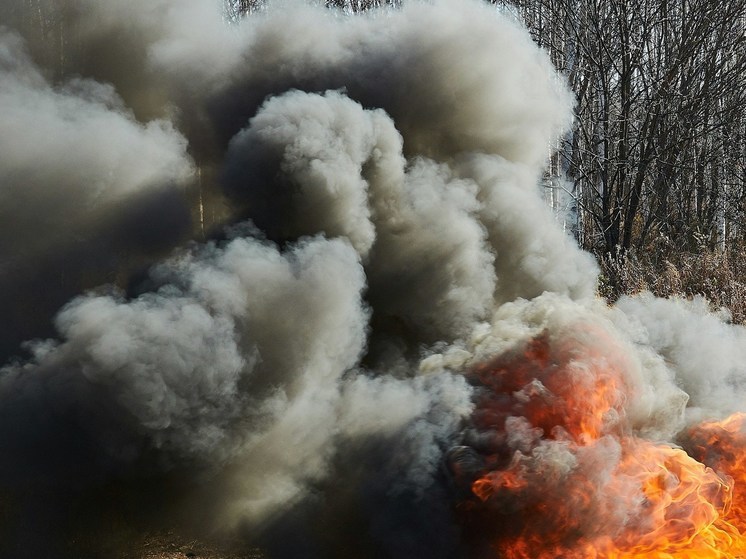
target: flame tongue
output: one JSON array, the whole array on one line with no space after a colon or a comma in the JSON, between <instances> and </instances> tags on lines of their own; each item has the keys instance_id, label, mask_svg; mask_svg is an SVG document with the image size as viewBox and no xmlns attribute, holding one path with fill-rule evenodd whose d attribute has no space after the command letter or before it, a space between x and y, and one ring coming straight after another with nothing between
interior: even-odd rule
<instances>
[{"instance_id":1,"label":"flame tongue","mask_svg":"<svg viewBox=\"0 0 746 559\"><path fill-rule=\"evenodd\" d=\"M685 445L690 455L717 471L731 478L733 487L732 502L726 516L727 523L746 538L746 414L736 413L722 421L705 422L688 431ZM743 554L746 543L741 540L739 548Z\"/></svg>"},{"instance_id":2,"label":"flame tongue","mask_svg":"<svg viewBox=\"0 0 746 559\"><path fill-rule=\"evenodd\" d=\"M689 432L689 452L666 445L654 443L633 435L625 414L625 402L633 396L624 379L625 358L620 349L598 353L599 344L585 342L605 334L583 327L557 338L544 334L528 342L522 352L502 357L472 370L471 377L479 393L474 414L474 449L482 456L484 466L470 483L472 498L461 506L467 525L481 525L492 535L486 545L496 557L511 559L689 558L694 559L746 557L746 485L746 439L742 414L721 423L706 423Z\"/></svg>"},{"instance_id":3,"label":"flame tongue","mask_svg":"<svg viewBox=\"0 0 746 559\"><path fill-rule=\"evenodd\" d=\"M613 545L608 553L608 557L685 557L700 558L731 557L734 553L724 552L725 547L731 547L732 552L740 551L733 545L740 535L724 520L732 498L732 480L716 472L693 459L682 450L654 444L637 438L624 440L625 454L615 473L615 477L623 482L626 488L644 497L637 505L636 514L625 528L613 541Z\"/></svg>"}]
</instances>

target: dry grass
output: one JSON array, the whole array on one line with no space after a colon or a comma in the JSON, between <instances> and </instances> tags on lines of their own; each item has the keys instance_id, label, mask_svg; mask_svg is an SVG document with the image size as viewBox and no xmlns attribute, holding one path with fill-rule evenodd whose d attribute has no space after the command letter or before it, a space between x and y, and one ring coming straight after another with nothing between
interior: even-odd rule
<instances>
[{"instance_id":1,"label":"dry grass","mask_svg":"<svg viewBox=\"0 0 746 559\"><path fill-rule=\"evenodd\" d=\"M703 246L694 252L680 250L664 237L660 237L650 249L643 252L630 251L623 255L605 255L599 259L602 271L599 292L613 302L620 296L647 290L661 297L677 296L690 297L701 295L708 299L715 308L727 308L731 314L734 323L746 323L746 246L736 246L723 250L712 250Z\"/></svg>"},{"instance_id":2,"label":"dry grass","mask_svg":"<svg viewBox=\"0 0 746 559\"><path fill-rule=\"evenodd\" d=\"M174 531L155 532L140 534L130 531L125 539L122 532L115 534L99 534L70 543L65 557L108 559L267 559L265 555L258 549L244 545L238 541L215 541L208 539L195 539Z\"/></svg>"},{"instance_id":3,"label":"dry grass","mask_svg":"<svg viewBox=\"0 0 746 559\"><path fill-rule=\"evenodd\" d=\"M185 540L174 533L170 532L159 534L153 534L146 536L130 556L134 559L265 559L264 555L257 549L246 549L242 550L222 544L197 540Z\"/></svg>"}]
</instances>

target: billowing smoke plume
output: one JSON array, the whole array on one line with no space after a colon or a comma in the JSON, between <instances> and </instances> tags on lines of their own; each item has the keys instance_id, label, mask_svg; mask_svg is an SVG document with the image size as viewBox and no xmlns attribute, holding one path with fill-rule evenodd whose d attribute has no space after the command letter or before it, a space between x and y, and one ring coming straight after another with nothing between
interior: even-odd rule
<instances>
[{"instance_id":1,"label":"billowing smoke plume","mask_svg":"<svg viewBox=\"0 0 746 559\"><path fill-rule=\"evenodd\" d=\"M115 497L131 522L157 528L185 523L223 531L263 547L270 557L605 557L640 546L655 550L653 519L699 510L689 494L710 496L703 524L713 525L730 497L727 478L686 455L674 441L703 461L707 430L689 431L693 423L742 410L744 330L711 313L704 302L664 301L647 296L624 299L614 308L595 298L596 266L559 228L537 189L549 151L571 121L572 98L548 61L520 26L488 4L469 2L408 3L400 9L350 16L304 4L272 5L230 24L212 0L122 2L78 0L57 13L68 34L64 54L53 48L20 1L2 8L10 28L0 34L0 166L3 337L0 343L0 493L10 504L0 510L0 549L6 556L79 556L81 536ZM677 506L653 506L649 488L662 474L663 463L682 481L662 486ZM692 492L679 488L700 473ZM709 532L695 541L712 550Z\"/></svg>"},{"instance_id":2,"label":"billowing smoke plume","mask_svg":"<svg viewBox=\"0 0 746 559\"><path fill-rule=\"evenodd\" d=\"M0 210L0 262L0 310L3 320L0 354L6 359L25 338L45 332L52 313L86 283L86 275L101 283L136 256L159 251L184 237L188 227L188 210L182 192L193 171L185 138L166 120L138 123L111 85L75 77L58 84L50 84L28 55L21 37L8 30L0 32L0 182L2 186Z\"/></svg>"}]
</instances>

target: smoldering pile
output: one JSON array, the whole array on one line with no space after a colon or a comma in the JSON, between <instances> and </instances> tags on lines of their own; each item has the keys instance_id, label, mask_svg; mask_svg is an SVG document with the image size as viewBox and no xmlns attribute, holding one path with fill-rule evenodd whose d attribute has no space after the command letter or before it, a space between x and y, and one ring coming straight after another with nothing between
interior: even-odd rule
<instances>
[{"instance_id":1,"label":"smoldering pile","mask_svg":"<svg viewBox=\"0 0 746 559\"><path fill-rule=\"evenodd\" d=\"M537 190L549 148L571 123L572 97L522 27L494 7L474 2L407 3L402 9L349 16L303 4L272 6L230 24L209 0L125 3L79 0L59 14L75 41L60 67L44 66L48 45L37 37L20 2L3 9L12 28L0 34L0 179L5 242L0 243L4 360L0 385L0 490L9 504L0 518L5 556L65 555L70 532L79 533L111 491L174 522L187 519L261 543L272 557L525 557L546 542L569 557L608 557L629 532L646 543L651 529L643 477L627 474L625 441L645 441L666 454L693 423L742 410L744 331L712 314L704 303L631 298L611 309L595 297L596 265L561 230ZM582 481L591 484L573 503L570 530L553 524L561 499ZM620 467L624 473L624 503L606 495ZM531 544L521 554L508 547L530 525ZM726 474L707 473L701 488L727 484ZM598 511L608 512L610 532L601 533ZM216 215L205 229L204 204Z\"/></svg>"}]
</instances>

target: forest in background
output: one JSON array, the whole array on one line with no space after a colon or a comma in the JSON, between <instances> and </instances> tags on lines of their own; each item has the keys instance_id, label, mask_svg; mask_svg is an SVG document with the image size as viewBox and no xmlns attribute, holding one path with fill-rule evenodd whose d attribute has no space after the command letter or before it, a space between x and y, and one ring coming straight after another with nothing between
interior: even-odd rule
<instances>
[{"instance_id":1,"label":"forest in background","mask_svg":"<svg viewBox=\"0 0 746 559\"><path fill-rule=\"evenodd\" d=\"M746 3L742 0L705 1L627 0L611 2L595 0L518 0L512 8L567 79L577 99L573 131L564 138L552 160L547 182L552 207L565 214L566 223L582 246L598 255L603 271L602 288L611 299L621 293L649 289L661 296L705 294L714 304L729 307L738 322L746 317L745 261L746 165Z\"/></svg>"},{"instance_id":2,"label":"forest in background","mask_svg":"<svg viewBox=\"0 0 746 559\"><path fill-rule=\"evenodd\" d=\"M576 98L575 117L572 129L555 147L544 182L546 198L566 227L582 247L596 255L602 268L601 293L613 300L621 294L648 289L660 296L703 294L717 306L729 307L736 322L746 319L746 22L746 0L512 0L492 0L525 25L568 82ZM64 14L74 0L28 0L23 15L27 29L34 29L49 46L47 64L62 76L76 53L76 40L65 27ZM396 7L401 0L327 0L326 4L350 13L388 5ZM224 0L226 20L238 19L262 8L263 0Z\"/></svg>"}]
</instances>

